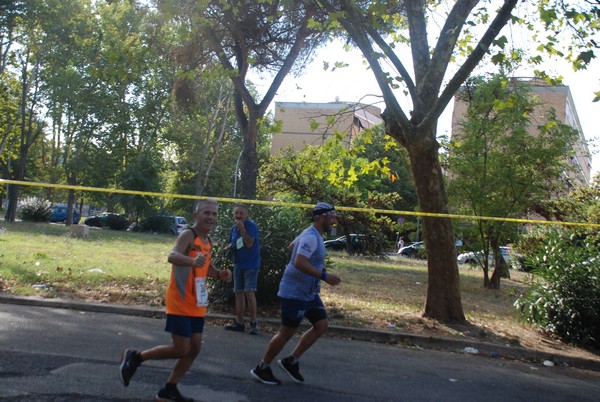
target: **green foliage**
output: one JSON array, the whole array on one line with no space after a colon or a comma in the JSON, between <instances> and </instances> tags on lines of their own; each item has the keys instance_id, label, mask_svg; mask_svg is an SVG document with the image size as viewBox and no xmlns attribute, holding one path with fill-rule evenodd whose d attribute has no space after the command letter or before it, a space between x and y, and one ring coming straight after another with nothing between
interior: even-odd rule
<instances>
[{"instance_id":1,"label":"green foliage","mask_svg":"<svg viewBox=\"0 0 600 402\"><path fill-rule=\"evenodd\" d=\"M34 222L49 222L51 217L51 203L47 200L41 198L35 197L28 197L21 201L18 210L18 215L23 221Z\"/></svg>"},{"instance_id":2,"label":"green foliage","mask_svg":"<svg viewBox=\"0 0 600 402\"><path fill-rule=\"evenodd\" d=\"M390 209L400 206L414 208L415 198L414 187L409 178L406 155L401 151L387 159L390 144L384 135L382 126L372 130L368 130L355 139L349 150L344 144L344 139L340 133L333 137L322 147L308 146L298 153L290 149L273 158L261 168L259 188L261 194L270 195L275 194L278 198L311 204L318 201L327 201L339 206L351 206L370 209ZM369 241L362 251L367 254L381 255L388 239L394 238L396 230L393 217L361 212L341 211L338 215L338 235L354 233L366 234ZM402 197L397 191L401 191L406 198Z\"/></svg>"},{"instance_id":3,"label":"green foliage","mask_svg":"<svg viewBox=\"0 0 600 402\"><path fill-rule=\"evenodd\" d=\"M547 110L536 100L525 83L514 82L501 75L489 77L477 77L470 79L457 96L468 105L464 120L460 122L460 131L454 134L449 147L447 162L449 175L448 190L450 203L457 212L465 215L504 217L523 217L533 209L540 212L540 207L550 194L558 194L564 186L560 179L562 173L568 169L567 161L573 152L573 145L577 135L573 128L558 121L553 110ZM504 222L478 220L471 229L462 227L463 240L468 248L473 243L472 250L483 250L486 257L491 250L497 258L498 247L517 237L516 226ZM490 287L487 281L488 259L484 257L482 266L485 274L484 286ZM494 276L495 282L490 284L492 288L499 284L499 276ZM537 131L529 129L532 124L537 124Z\"/></svg>"},{"instance_id":4,"label":"green foliage","mask_svg":"<svg viewBox=\"0 0 600 402\"><path fill-rule=\"evenodd\" d=\"M204 194L209 180L213 175L213 170L216 170L215 180L212 184L211 195L229 195L232 188L233 174L233 167L239 151L239 138L237 134L236 120L233 111L233 86L228 77L210 72L218 69L207 66L202 73L195 74L193 78L178 79L174 89L176 101L173 118L165 128L165 137L172 144L173 160L179 161L171 167L173 171L169 192L200 195ZM176 204L179 209L187 207L177 200L172 200L170 207ZM228 172L229 181L224 181L220 171Z\"/></svg>"},{"instance_id":5,"label":"green foliage","mask_svg":"<svg viewBox=\"0 0 600 402\"><path fill-rule=\"evenodd\" d=\"M521 234L518 239L513 245L513 250L522 256L521 266L519 268L525 271L530 272L534 270L536 266L536 261L543 258L548 240L548 236L552 229L547 227L533 227Z\"/></svg>"},{"instance_id":6,"label":"green foliage","mask_svg":"<svg viewBox=\"0 0 600 402\"><path fill-rule=\"evenodd\" d=\"M567 342L582 346L600 347L600 268L599 249L592 245L579 243L567 232L550 232L542 255L537 256L530 261L537 277L529 291L517 299L515 305L520 311L525 320L562 339Z\"/></svg>"},{"instance_id":7,"label":"green foliage","mask_svg":"<svg viewBox=\"0 0 600 402\"><path fill-rule=\"evenodd\" d=\"M574 70L586 69L596 56L597 48L597 35L600 30L600 15L597 2L568 2L564 0L546 0L538 2L539 19L542 23L542 29L537 34L544 38L547 44L538 49L551 55L558 53L573 65Z\"/></svg>"},{"instance_id":8,"label":"green foliage","mask_svg":"<svg viewBox=\"0 0 600 402\"><path fill-rule=\"evenodd\" d=\"M148 151L139 153L136 157L131 158L124 170L118 174L117 179L119 187L131 190L135 190L151 192L161 192L161 162L160 157L155 150L152 152ZM157 198L148 196L119 194L113 199L124 207L125 211L133 213L135 217L145 216L157 208Z\"/></svg>"},{"instance_id":9,"label":"green foliage","mask_svg":"<svg viewBox=\"0 0 600 402\"><path fill-rule=\"evenodd\" d=\"M547 208L550 216L557 220L575 222L579 222L593 224L600 224L600 174L597 174L589 185L583 185L576 187L569 193L567 197L553 198L547 204ZM583 241L592 243L596 245L600 245L600 231L594 227L587 227L583 226L572 229L579 239Z\"/></svg>"},{"instance_id":10,"label":"green foliage","mask_svg":"<svg viewBox=\"0 0 600 402\"><path fill-rule=\"evenodd\" d=\"M258 279L256 296L259 303L272 303L278 300L276 296L283 271L290 258L290 252L287 247L290 243L308 224L304 213L297 208L277 207L263 207L249 206L249 217L258 225L260 233L261 263ZM213 242L213 262L218 269L233 269L233 259L229 257L229 245L227 241L233 222L232 206L220 209L218 226L211 235ZM218 302L231 302L233 298L233 291L232 284L227 284L219 280L210 281L212 299Z\"/></svg>"}]
</instances>

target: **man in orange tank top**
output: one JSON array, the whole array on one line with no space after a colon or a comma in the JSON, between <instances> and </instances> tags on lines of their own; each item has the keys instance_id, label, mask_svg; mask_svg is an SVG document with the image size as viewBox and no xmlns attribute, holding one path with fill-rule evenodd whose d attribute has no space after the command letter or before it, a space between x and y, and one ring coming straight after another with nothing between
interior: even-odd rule
<instances>
[{"instance_id":1,"label":"man in orange tank top","mask_svg":"<svg viewBox=\"0 0 600 402\"><path fill-rule=\"evenodd\" d=\"M166 311L167 317L165 331L170 332L172 337L172 344L159 346L139 352L129 348L122 352L119 373L122 383L128 387L131 378L140 364L147 360L177 359L165 386L156 395L156 401L192 401L192 399L184 397L177 388L177 384L191 366L201 349L201 341L208 298L206 283L207 276L230 282L232 277L231 270L217 270L211 262L211 242L208 234L216 223L218 212L218 205L215 199L209 199L198 202L194 214L194 225L180 233L173 248L168 257L168 261L172 264L170 281L166 293Z\"/></svg>"}]
</instances>

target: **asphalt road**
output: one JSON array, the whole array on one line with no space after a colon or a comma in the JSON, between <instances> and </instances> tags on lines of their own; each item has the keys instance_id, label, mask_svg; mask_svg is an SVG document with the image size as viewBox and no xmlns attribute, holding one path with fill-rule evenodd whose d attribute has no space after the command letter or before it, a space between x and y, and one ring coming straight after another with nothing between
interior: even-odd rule
<instances>
[{"instance_id":1,"label":"asphalt road","mask_svg":"<svg viewBox=\"0 0 600 402\"><path fill-rule=\"evenodd\" d=\"M600 401L600 372L560 366L547 367L541 364L481 356L327 337L322 338L301 360L301 370L305 378L305 384L292 383L277 366L273 372L285 382L279 386L268 386L257 383L248 372L259 360L270 338L268 334L253 335L224 331L221 327L206 325L202 352L180 385L180 390L187 395L203 401L487 401ZM129 387L124 387L118 379L118 363L120 351L126 347L144 348L170 342L168 334L163 331L164 319L100 312L0 303L0 401L151 401L168 376L173 361L147 362L139 368ZM289 352L293 345L289 344L285 352Z\"/></svg>"}]
</instances>

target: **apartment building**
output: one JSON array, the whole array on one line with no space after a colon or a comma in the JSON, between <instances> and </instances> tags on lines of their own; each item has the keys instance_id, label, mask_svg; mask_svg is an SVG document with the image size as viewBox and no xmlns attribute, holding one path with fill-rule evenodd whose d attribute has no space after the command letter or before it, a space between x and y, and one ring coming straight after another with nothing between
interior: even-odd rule
<instances>
[{"instance_id":1,"label":"apartment building","mask_svg":"<svg viewBox=\"0 0 600 402\"><path fill-rule=\"evenodd\" d=\"M565 155L572 167L572 172L564 172L563 180L569 188L575 185L589 185L591 177L592 160L569 87L565 85L555 86L550 85L540 78L532 77L525 78L521 77L515 77L511 79L514 83L528 85L531 94L540 100L540 104L531 113L529 131L534 134L540 125L544 124L545 115L553 108L558 119L576 129L579 134L579 140L575 145L575 155ZM466 113L467 104L455 98L452 120L452 135L460 131L459 121L463 120Z\"/></svg>"},{"instance_id":2,"label":"apartment building","mask_svg":"<svg viewBox=\"0 0 600 402\"><path fill-rule=\"evenodd\" d=\"M336 131L346 133L345 141L349 145L352 140L363 130L382 123L381 110L375 106L358 103L343 102L337 101L329 103L281 102L275 102L275 119L282 122L282 131L273 135L272 141L271 156L276 155L290 146L298 152L308 145L318 146L324 144Z\"/></svg>"}]
</instances>

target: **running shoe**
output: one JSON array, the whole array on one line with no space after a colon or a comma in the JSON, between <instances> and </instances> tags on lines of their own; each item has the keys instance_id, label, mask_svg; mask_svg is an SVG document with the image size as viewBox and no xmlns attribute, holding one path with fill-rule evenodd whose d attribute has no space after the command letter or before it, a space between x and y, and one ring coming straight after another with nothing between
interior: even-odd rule
<instances>
[{"instance_id":1,"label":"running shoe","mask_svg":"<svg viewBox=\"0 0 600 402\"><path fill-rule=\"evenodd\" d=\"M254 335L258 335L259 333L259 329L257 321L252 321L250 324L250 334Z\"/></svg>"},{"instance_id":2,"label":"running shoe","mask_svg":"<svg viewBox=\"0 0 600 402\"><path fill-rule=\"evenodd\" d=\"M137 351L130 349L125 349L121 354L121 362L119 368L119 373L121 381L125 386L128 386L132 377L141 363Z\"/></svg>"},{"instance_id":3,"label":"running shoe","mask_svg":"<svg viewBox=\"0 0 600 402\"><path fill-rule=\"evenodd\" d=\"M289 356L285 358L277 361L279 365L290 377L293 381L300 383L304 382L304 378L299 371L299 361L292 365L292 358L293 357Z\"/></svg>"},{"instance_id":4,"label":"running shoe","mask_svg":"<svg viewBox=\"0 0 600 402\"><path fill-rule=\"evenodd\" d=\"M274 376L270 367L266 367L261 369L260 364L250 371L250 372L255 378L264 384L271 385L278 385L282 382Z\"/></svg>"},{"instance_id":5,"label":"running shoe","mask_svg":"<svg viewBox=\"0 0 600 402\"><path fill-rule=\"evenodd\" d=\"M240 323L236 320L235 320L231 323L229 323L224 326L225 330L228 330L238 332L244 332L245 330L245 325L244 323Z\"/></svg>"},{"instance_id":6,"label":"running shoe","mask_svg":"<svg viewBox=\"0 0 600 402\"><path fill-rule=\"evenodd\" d=\"M170 401L179 402L192 402L195 400L186 397L181 394L177 387L171 389L163 388L156 394L155 401L160 402L172 402Z\"/></svg>"}]
</instances>

